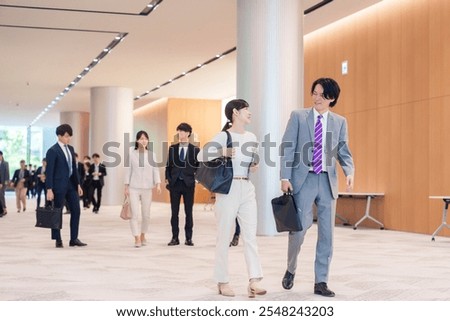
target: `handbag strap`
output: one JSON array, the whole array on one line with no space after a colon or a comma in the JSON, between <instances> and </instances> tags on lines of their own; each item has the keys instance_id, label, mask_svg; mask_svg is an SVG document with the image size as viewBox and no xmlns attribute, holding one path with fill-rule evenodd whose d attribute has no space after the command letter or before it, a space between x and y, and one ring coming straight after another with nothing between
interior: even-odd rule
<instances>
[{"instance_id":1,"label":"handbag strap","mask_svg":"<svg viewBox=\"0 0 450 321\"><path fill-rule=\"evenodd\" d=\"M225 131L227 135L227 148L231 148L232 146L232 140L231 135L228 130Z\"/></svg>"}]
</instances>

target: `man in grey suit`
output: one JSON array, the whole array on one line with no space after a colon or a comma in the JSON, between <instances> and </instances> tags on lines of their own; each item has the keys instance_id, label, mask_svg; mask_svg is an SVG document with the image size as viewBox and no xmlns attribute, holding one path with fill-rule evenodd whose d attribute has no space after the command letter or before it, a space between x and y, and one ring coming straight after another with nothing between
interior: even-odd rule
<instances>
[{"instance_id":1,"label":"man in grey suit","mask_svg":"<svg viewBox=\"0 0 450 321\"><path fill-rule=\"evenodd\" d=\"M329 78L320 78L312 84L311 90L314 106L306 109L298 110L292 112L283 137L283 142L281 150L281 188L283 192L292 191L298 210L303 227L302 231L289 233L287 269L282 281L282 287L289 290L293 287L298 255L307 230L312 226L313 218L313 203L317 209L318 240L316 246L314 294L332 297L336 294L327 287L329 271L333 250L333 231L335 222L336 200L338 196L338 181L336 167L336 160L340 164L346 177L347 190L351 190L353 186L354 174L354 166L352 156L348 144L347 122L345 118L328 110L335 105L339 97L340 89L336 81Z\"/></svg>"},{"instance_id":2,"label":"man in grey suit","mask_svg":"<svg viewBox=\"0 0 450 321\"><path fill-rule=\"evenodd\" d=\"M10 179L9 168L9 163L4 160L3 153L4 152L0 151L0 201L1 213L0 215L3 216L7 214L7 210L5 196L5 191L8 183Z\"/></svg>"}]
</instances>

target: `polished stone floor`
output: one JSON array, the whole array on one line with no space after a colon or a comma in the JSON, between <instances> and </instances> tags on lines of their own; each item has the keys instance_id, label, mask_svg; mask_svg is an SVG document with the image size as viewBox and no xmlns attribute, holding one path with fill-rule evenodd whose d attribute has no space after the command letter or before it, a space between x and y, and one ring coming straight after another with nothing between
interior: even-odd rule
<instances>
[{"instance_id":1,"label":"polished stone floor","mask_svg":"<svg viewBox=\"0 0 450 321\"><path fill-rule=\"evenodd\" d=\"M98 215L89 210L82 211L80 239L89 246L80 248L69 247L68 215L64 215L63 237L65 248L56 250L48 230L34 227L35 219L34 206L29 205L26 212L17 213L13 194L8 194L8 214L0 219L0 301L92 301L195 301L250 300L246 295L247 278L242 244L230 249L230 262L231 284L237 295L232 299L219 296L212 278L216 229L214 219L214 213L202 204L195 204L194 248L183 245L171 247L166 246L170 238L170 206L163 203L153 203L147 246L135 249L128 222L119 219L120 206L103 206ZM336 292L336 297L332 299L313 295L313 266L317 227L313 225L307 236L301 253L294 288L289 291L283 289L280 282L285 270L287 243L286 233L275 236L258 236L260 256L265 277L263 283L269 293L256 299L262 301L311 301L328 300L351 301L417 301L450 300L450 239L438 236L433 243L429 235L424 235L383 230L337 226L335 230L335 250L329 283L330 288ZM181 225L185 221L181 215Z\"/></svg>"}]
</instances>

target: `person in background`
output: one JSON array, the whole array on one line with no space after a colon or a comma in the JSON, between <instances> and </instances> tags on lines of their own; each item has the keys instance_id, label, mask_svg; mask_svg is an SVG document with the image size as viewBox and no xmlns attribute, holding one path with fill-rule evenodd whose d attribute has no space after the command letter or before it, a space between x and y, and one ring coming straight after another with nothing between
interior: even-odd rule
<instances>
[{"instance_id":1,"label":"person in background","mask_svg":"<svg viewBox=\"0 0 450 321\"><path fill-rule=\"evenodd\" d=\"M5 197L5 191L10 179L9 167L9 163L4 159L3 153L4 152L0 151L0 206L2 209L2 216L6 215L7 213L7 209Z\"/></svg>"},{"instance_id":2,"label":"person in background","mask_svg":"<svg viewBox=\"0 0 450 321\"><path fill-rule=\"evenodd\" d=\"M348 144L347 122L345 118L330 111L336 104L340 94L340 88L335 80L328 78L320 78L313 82L311 89L313 108L300 109L292 112L282 140L280 175L281 181L281 190L285 192L292 191L298 209L303 230L298 232L290 232L288 242L287 268L282 280L283 289L291 289L294 284L294 278L297 266L297 259L307 231L312 226L313 218L313 203L317 209L317 219L318 235L316 248L314 293L321 296L334 297L335 293L329 289L327 284L333 251L333 231L335 223L336 201L338 197L338 183L336 167L337 161L341 166L346 177L347 190L351 190L353 186L354 168L353 159Z\"/></svg>"},{"instance_id":3,"label":"person in background","mask_svg":"<svg viewBox=\"0 0 450 321\"><path fill-rule=\"evenodd\" d=\"M155 166L156 161L154 152L148 150L149 137L146 131L141 130L136 135L135 148L130 150L129 165L125 166L124 181L124 193L129 199L132 216L130 220L130 226L132 234L134 237L134 244L137 248L147 244L146 235L150 221L150 211L152 199L152 190L156 187L158 193L161 193L160 183L161 183L159 168ZM139 227L139 213L140 211L142 220Z\"/></svg>"},{"instance_id":4,"label":"person in background","mask_svg":"<svg viewBox=\"0 0 450 321\"><path fill-rule=\"evenodd\" d=\"M92 154L93 163L90 168L89 173L92 179L91 182L91 202L93 206L93 213L98 214L101 204L102 193L102 189L104 185L104 178L107 174L106 168L100 161L100 155L96 153ZM94 196L96 191L96 197Z\"/></svg>"},{"instance_id":5,"label":"person in background","mask_svg":"<svg viewBox=\"0 0 450 321\"><path fill-rule=\"evenodd\" d=\"M168 158L165 173L166 183L170 191L171 213L172 240L167 244L170 246L179 245L179 212L181 197L183 197L184 209L186 217L184 230L185 232L185 245L191 246L195 245L192 240L193 232L193 208L195 188L195 172L198 167L197 156L199 152L199 148L189 143L189 138L192 133L192 127L186 123L181 123L176 127L179 143L171 145L168 152Z\"/></svg>"},{"instance_id":6,"label":"person in background","mask_svg":"<svg viewBox=\"0 0 450 321\"><path fill-rule=\"evenodd\" d=\"M47 167L46 168L46 178L47 200L54 203L54 207L58 208L62 208L66 199L71 214L70 221L70 239L69 246L73 247L76 246L80 247L88 245L78 239L80 218L80 203L79 198L82 194L82 190L79 182L79 178L77 172L77 165L75 159L75 153L73 147L69 145L73 132L71 126L67 124L62 124L56 128L56 134L58 138L57 143L50 147L46 154ZM56 248L64 248L61 236L61 230L57 229L51 229L51 237L55 242Z\"/></svg>"},{"instance_id":7,"label":"person in background","mask_svg":"<svg viewBox=\"0 0 450 321\"><path fill-rule=\"evenodd\" d=\"M29 164L28 166L28 170L30 175L27 181L27 190L26 195L28 199L33 198L35 195L35 190L34 192L35 186L35 169L34 169L32 164Z\"/></svg>"},{"instance_id":8,"label":"person in background","mask_svg":"<svg viewBox=\"0 0 450 321\"><path fill-rule=\"evenodd\" d=\"M47 199L46 200L47 194L47 192L45 187L46 173L46 160L44 157L42 160L42 164L36 171L36 175L35 182L37 197L37 208L39 208L40 207L41 197L42 192L44 192L44 206L45 206Z\"/></svg>"},{"instance_id":9,"label":"person in background","mask_svg":"<svg viewBox=\"0 0 450 321\"><path fill-rule=\"evenodd\" d=\"M247 289L249 298L266 294L266 290L261 287L259 282L264 278L259 258L256 235L257 221L257 207L255 193L255 187L249 179L249 173L257 169L257 153L258 143L255 135L244 128L251 122L251 114L248 103L241 99L235 99L227 103L225 107L225 115L228 121L222 132L218 133L210 142L205 145L198 155L198 160L205 162L224 156L232 158L233 172L233 178L229 194L216 193L215 213L217 229L216 250L214 274L218 287L219 294L232 297L236 295L229 284L228 255L230 241L236 218L240 224L244 247L244 254L247 267L247 273L249 281ZM227 136L226 129L230 133L234 147L227 149Z\"/></svg>"},{"instance_id":10,"label":"person in background","mask_svg":"<svg viewBox=\"0 0 450 321\"><path fill-rule=\"evenodd\" d=\"M11 185L15 188L17 213L20 213L22 208L25 213L26 209L26 199L27 199L26 195L28 187L28 181L30 177L30 173L26 166L25 160L21 160L19 169L15 170L11 181Z\"/></svg>"},{"instance_id":11,"label":"person in background","mask_svg":"<svg viewBox=\"0 0 450 321\"><path fill-rule=\"evenodd\" d=\"M76 160L77 166L77 171L79 176L80 182L80 184L82 187L85 177L84 163L79 161L79 157L77 153L75 153Z\"/></svg>"},{"instance_id":12,"label":"person in background","mask_svg":"<svg viewBox=\"0 0 450 321\"><path fill-rule=\"evenodd\" d=\"M89 209L90 207L90 201L91 189L92 179L91 175L89 171L91 165L89 161L85 161L83 164L84 176L84 180L82 186L83 194L82 198L83 204L83 208L85 209Z\"/></svg>"}]
</instances>

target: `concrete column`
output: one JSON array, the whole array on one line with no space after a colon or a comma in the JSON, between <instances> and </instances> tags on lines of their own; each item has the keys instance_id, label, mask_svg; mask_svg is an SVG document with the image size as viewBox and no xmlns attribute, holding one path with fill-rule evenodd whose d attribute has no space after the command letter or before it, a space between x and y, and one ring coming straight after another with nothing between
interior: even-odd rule
<instances>
[{"instance_id":1,"label":"concrete column","mask_svg":"<svg viewBox=\"0 0 450 321\"><path fill-rule=\"evenodd\" d=\"M85 155L89 155L89 113L85 112L60 112L60 124L68 123L72 127L73 131L73 136L70 144L74 147L75 151L79 156L79 161L81 161Z\"/></svg>"},{"instance_id":2,"label":"concrete column","mask_svg":"<svg viewBox=\"0 0 450 321\"><path fill-rule=\"evenodd\" d=\"M133 93L131 89L118 87L93 87L91 91L90 135L90 154L98 153L107 167L107 177L105 177L105 185L102 192L102 205L118 205L122 203L123 199L123 181L124 157L129 148L129 140L135 140L132 134L133 126ZM125 136L128 141L125 141Z\"/></svg>"},{"instance_id":3,"label":"concrete column","mask_svg":"<svg viewBox=\"0 0 450 321\"><path fill-rule=\"evenodd\" d=\"M291 111L300 107L303 101L303 18L302 1L294 0L238 0L237 4L237 98L242 98L249 102L252 115L252 123L249 130L255 133L261 143L259 171L251 178L255 182L258 207L258 235L274 235L276 232L270 200L281 193L279 174L279 146Z\"/></svg>"}]
</instances>

